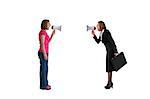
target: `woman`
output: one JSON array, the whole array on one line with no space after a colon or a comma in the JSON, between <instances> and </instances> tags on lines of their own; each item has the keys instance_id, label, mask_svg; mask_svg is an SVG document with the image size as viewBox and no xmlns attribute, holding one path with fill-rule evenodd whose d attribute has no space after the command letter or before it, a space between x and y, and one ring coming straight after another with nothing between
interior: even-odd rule
<instances>
[{"instance_id":1,"label":"woman","mask_svg":"<svg viewBox=\"0 0 150 99\"><path fill-rule=\"evenodd\" d=\"M48 75L48 54L49 42L50 42L52 38L55 33L55 30L52 32L51 37L49 37L46 31L49 30L49 29L51 25L49 21L50 20L46 20L46 19L42 21L41 26L41 31L39 33L39 37L40 47L38 53L38 54L40 61L40 89L50 90L51 88L50 84L49 86L48 83L47 77Z\"/></svg>"},{"instance_id":2,"label":"woman","mask_svg":"<svg viewBox=\"0 0 150 99\"><path fill-rule=\"evenodd\" d=\"M104 44L106 48L107 53L106 58L106 72L108 72L108 82L106 86L105 85L105 89L110 89L112 87L113 89L112 75L112 71L114 71L114 69L112 65L111 60L113 57L118 55L118 52L114 41L112 37L110 32L108 31L110 30L107 30L104 22L103 21L99 21L97 25L97 29L100 33L100 36L97 38L93 29L92 32L93 37L98 44L99 44L101 40L103 44L104 42Z\"/></svg>"}]
</instances>

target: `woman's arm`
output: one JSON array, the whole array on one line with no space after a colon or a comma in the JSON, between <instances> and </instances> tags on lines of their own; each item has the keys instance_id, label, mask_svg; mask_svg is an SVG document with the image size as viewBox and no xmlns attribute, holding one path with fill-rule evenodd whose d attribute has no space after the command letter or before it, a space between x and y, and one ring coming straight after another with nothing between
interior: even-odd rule
<instances>
[{"instance_id":1,"label":"woman's arm","mask_svg":"<svg viewBox=\"0 0 150 99\"><path fill-rule=\"evenodd\" d=\"M100 41L100 37L99 40L96 36L94 31L92 29L92 33L93 37L98 44L99 44L101 40Z\"/></svg>"},{"instance_id":2,"label":"woman's arm","mask_svg":"<svg viewBox=\"0 0 150 99\"><path fill-rule=\"evenodd\" d=\"M110 43L112 44L113 50L116 56L116 53L118 53L116 45L112 37L110 32L106 33L108 34L107 37Z\"/></svg>"},{"instance_id":3,"label":"woman's arm","mask_svg":"<svg viewBox=\"0 0 150 99\"><path fill-rule=\"evenodd\" d=\"M54 35L55 34L55 30L53 30L53 31L50 38L49 37L49 42L50 42Z\"/></svg>"},{"instance_id":4,"label":"woman's arm","mask_svg":"<svg viewBox=\"0 0 150 99\"><path fill-rule=\"evenodd\" d=\"M48 57L46 52L44 43L45 39L45 35L41 35L40 39L40 43L44 57L45 60L48 60Z\"/></svg>"}]
</instances>

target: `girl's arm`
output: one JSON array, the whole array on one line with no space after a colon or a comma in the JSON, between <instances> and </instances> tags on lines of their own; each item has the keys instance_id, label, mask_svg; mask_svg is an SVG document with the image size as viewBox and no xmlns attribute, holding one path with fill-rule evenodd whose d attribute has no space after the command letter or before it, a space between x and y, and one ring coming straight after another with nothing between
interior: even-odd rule
<instances>
[{"instance_id":1,"label":"girl's arm","mask_svg":"<svg viewBox=\"0 0 150 99\"><path fill-rule=\"evenodd\" d=\"M45 60L48 60L48 57L46 52L44 43L45 39L45 35L42 35L40 38L40 43L44 57Z\"/></svg>"},{"instance_id":2,"label":"girl's arm","mask_svg":"<svg viewBox=\"0 0 150 99\"><path fill-rule=\"evenodd\" d=\"M53 30L53 31L50 38L49 37L49 42L50 42L54 35L55 34L55 30Z\"/></svg>"}]
</instances>

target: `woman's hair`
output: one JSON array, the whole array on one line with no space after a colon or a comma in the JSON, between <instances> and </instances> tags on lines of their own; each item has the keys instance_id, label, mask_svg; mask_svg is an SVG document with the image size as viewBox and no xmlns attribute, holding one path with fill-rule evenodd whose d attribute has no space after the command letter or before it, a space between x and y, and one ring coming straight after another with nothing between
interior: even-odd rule
<instances>
[{"instance_id":1,"label":"woman's hair","mask_svg":"<svg viewBox=\"0 0 150 99\"><path fill-rule=\"evenodd\" d=\"M98 21L99 25L100 23L104 25L104 29L106 29L106 26L104 22L102 21Z\"/></svg>"},{"instance_id":2,"label":"woman's hair","mask_svg":"<svg viewBox=\"0 0 150 99\"><path fill-rule=\"evenodd\" d=\"M48 29L47 24L49 21L48 19L44 19L41 24L41 29Z\"/></svg>"}]
</instances>

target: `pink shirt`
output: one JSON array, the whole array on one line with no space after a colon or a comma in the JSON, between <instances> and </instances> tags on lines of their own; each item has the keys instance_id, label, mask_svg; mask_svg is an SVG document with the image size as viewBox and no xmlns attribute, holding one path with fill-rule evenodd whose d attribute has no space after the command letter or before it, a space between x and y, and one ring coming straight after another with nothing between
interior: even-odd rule
<instances>
[{"instance_id":1,"label":"pink shirt","mask_svg":"<svg viewBox=\"0 0 150 99\"><path fill-rule=\"evenodd\" d=\"M50 39L46 31L47 30L43 30L43 28L39 33L39 42L42 35L46 36L45 37L44 45L45 47L46 53L48 53L49 45ZM39 52L43 52L41 44L40 45Z\"/></svg>"}]
</instances>

